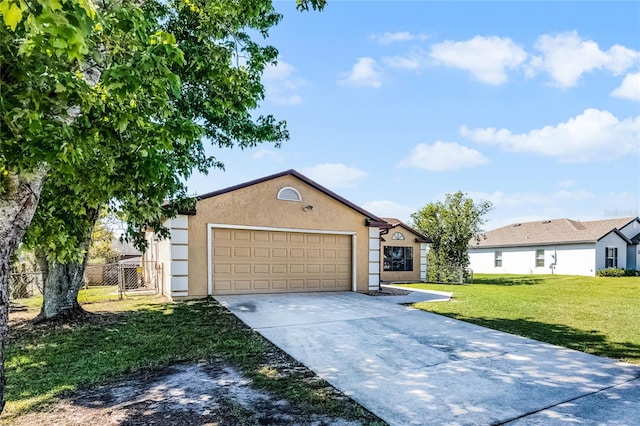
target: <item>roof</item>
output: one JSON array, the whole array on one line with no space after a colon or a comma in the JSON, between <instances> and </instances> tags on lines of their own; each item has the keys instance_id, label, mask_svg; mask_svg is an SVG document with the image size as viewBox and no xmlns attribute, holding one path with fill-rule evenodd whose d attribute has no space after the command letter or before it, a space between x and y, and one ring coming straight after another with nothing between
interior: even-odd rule
<instances>
[{"instance_id":1,"label":"roof","mask_svg":"<svg viewBox=\"0 0 640 426\"><path fill-rule=\"evenodd\" d=\"M478 243L474 240L470 242L470 246L479 248L486 247L520 246L548 244L594 243L613 231L626 241L631 242L618 231L637 218L633 217L621 218L581 222L565 218L531 222L510 224L485 233Z\"/></svg>"},{"instance_id":2,"label":"roof","mask_svg":"<svg viewBox=\"0 0 640 426\"><path fill-rule=\"evenodd\" d=\"M416 237L417 242L431 243L432 242L427 236L423 234L396 218L388 218L386 217L381 219L390 224L394 228L399 226L414 234L417 238Z\"/></svg>"},{"instance_id":3,"label":"roof","mask_svg":"<svg viewBox=\"0 0 640 426\"><path fill-rule=\"evenodd\" d=\"M250 181L236 185L200 195L196 197L198 201L245 188L254 185L289 175L298 179L319 191L350 208L365 216L367 226L384 228L388 228L389 224L380 218L367 211L321 185L293 169L274 174Z\"/></svg>"}]
</instances>

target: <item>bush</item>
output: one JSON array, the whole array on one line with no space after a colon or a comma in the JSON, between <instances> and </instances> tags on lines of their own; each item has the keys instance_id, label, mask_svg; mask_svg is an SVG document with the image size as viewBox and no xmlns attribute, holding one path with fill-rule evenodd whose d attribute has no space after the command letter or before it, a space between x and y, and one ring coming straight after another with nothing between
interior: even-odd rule
<instances>
[{"instance_id":1,"label":"bush","mask_svg":"<svg viewBox=\"0 0 640 426\"><path fill-rule=\"evenodd\" d=\"M611 268L603 269L597 271L596 275L602 277L613 277L634 276L640 276L640 271L633 269Z\"/></svg>"}]
</instances>

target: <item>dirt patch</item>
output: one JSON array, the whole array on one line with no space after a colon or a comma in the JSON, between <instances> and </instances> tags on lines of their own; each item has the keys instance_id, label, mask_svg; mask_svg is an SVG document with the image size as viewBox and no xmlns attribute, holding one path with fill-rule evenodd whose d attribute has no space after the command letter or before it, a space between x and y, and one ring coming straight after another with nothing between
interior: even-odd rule
<instances>
[{"instance_id":1,"label":"dirt patch","mask_svg":"<svg viewBox=\"0 0 640 426\"><path fill-rule=\"evenodd\" d=\"M379 290L363 292L363 294L370 296L401 296L408 295L412 292L410 291L392 288L386 288L384 287Z\"/></svg>"},{"instance_id":2,"label":"dirt patch","mask_svg":"<svg viewBox=\"0 0 640 426\"><path fill-rule=\"evenodd\" d=\"M120 425L168 425L179 426L186 425L316 425L354 426L362 424L341 418L310 414L300 407L293 406L288 402L252 386L252 381L230 366L222 364L199 363L175 365L162 370L139 375L127 380L76 392L36 413L30 413L11 420L12 425L24 426L56 424L62 426L95 424L103 426Z\"/></svg>"}]
</instances>

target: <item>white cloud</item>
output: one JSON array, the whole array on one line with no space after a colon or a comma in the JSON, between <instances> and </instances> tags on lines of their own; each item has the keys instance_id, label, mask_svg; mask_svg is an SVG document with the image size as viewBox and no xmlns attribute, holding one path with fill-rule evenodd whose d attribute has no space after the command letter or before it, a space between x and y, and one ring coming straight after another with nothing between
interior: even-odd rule
<instances>
[{"instance_id":1,"label":"white cloud","mask_svg":"<svg viewBox=\"0 0 640 426\"><path fill-rule=\"evenodd\" d=\"M599 69L605 69L616 75L622 74L640 60L640 52L618 45L614 45L607 51L602 51L596 42L581 38L576 31L571 31L552 36L545 34L539 37L534 46L543 56L534 56L529 65L529 75L534 75L538 69L548 73L556 85L563 88L575 86L580 78L584 73Z\"/></svg>"},{"instance_id":2,"label":"white cloud","mask_svg":"<svg viewBox=\"0 0 640 426\"><path fill-rule=\"evenodd\" d=\"M575 180L562 180L564 181L560 181L557 183L558 187L565 188L569 188L575 186L576 183Z\"/></svg>"},{"instance_id":3,"label":"white cloud","mask_svg":"<svg viewBox=\"0 0 640 426\"><path fill-rule=\"evenodd\" d=\"M368 176L367 173L354 167L350 167L340 163L326 163L324 164L319 164L310 168L306 168L302 170L303 174L316 181L322 185L332 189L339 188L355 188L361 180Z\"/></svg>"},{"instance_id":4,"label":"white cloud","mask_svg":"<svg viewBox=\"0 0 640 426\"><path fill-rule=\"evenodd\" d=\"M376 61L369 57L358 58L351 71L343 74L339 82L341 84L357 87L370 87L377 88L381 87L381 71Z\"/></svg>"},{"instance_id":5,"label":"white cloud","mask_svg":"<svg viewBox=\"0 0 640 426\"><path fill-rule=\"evenodd\" d=\"M364 203L362 208L380 217L390 217L397 218L406 223L410 221L411 216L417 209L388 200L377 200Z\"/></svg>"},{"instance_id":6,"label":"white cloud","mask_svg":"<svg viewBox=\"0 0 640 426\"><path fill-rule=\"evenodd\" d=\"M488 163L489 160L476 150L451 142L437 141L431 145L424 143L420 143L413 148L410 155L398 163L398 167L411 167L423 169L429 171L449 171L472 167Z\"/></svg>"},{"instance_id":7,"label":"white cloud","mask_svg":"<svg viewBox=\"0 0 640 426\"><path fill-rule=\"evenodd\" d=\"M251 158L260 160L264 160L276 162L281 162L285 159L284 155L280 152L272 149L264 149L264 148L252 153Z\"/></svg>"},{"instance_id":8,"label":"white cloud","mask_svg":"<svg viewBox=\"0 0 640 426\"><path fill-rule=\"evenodd\" d=\"M625 98L633 100L640 100L640 72L636 73L628 74L624 79L621 85L612 92L611 95L616 97Z\"/></svg>"},{"instance_id":9,"label":"white cloud","mask_svg":"<svg viewBox=\"0 0 640 426\"><path fill-rule=\"evenodd\" d=\"M518 67L526 60L527 54L522 47L518 46L509 38L475 36L473 39L459 42L447 41L431 45L430 56L442 65L453 67L469 71L475 78L487 84L498 85L505 83L507 79L506 70Z\"/></svg>"},{"instance_id":10,"label":"white cloud","mask_svg":"<svg viewBox=\"0 0 640 426\"><path fill-rule=\"evenodd\" d=\"M382 34L371 34L370 38L377 40L379 44L384 45L388 45L396 42L419 41L424 41L429 37L425 34L415 34L405 31L392 33L390 32L386 32Z\"/></svg>"},{"instance_id":11,"label":"white cloud","mask_svg":"<svg viewBox=\"0 0 640 426\"><path fill-rule=\"evenodd\" d=\"M265 96L267 100L280 105L296 105L303 102L303 98L298 92L300 88L306 84L306 81L296 75L295 67L279 58L277 65L268 65L263 72L263 81L265 88Z\"/></svg>"},{"instance_id":12,"label":"white cloud","mask_svg":"<svg viewBox=\"0 0 640 426\"><path fill-rule=\"evenodd\" d=\"M640 116L620 120L609 112L595 109L587 109L581 114L562 123L555 125L531 130L527 133L515 134L508 129L485 128L481 129L468 129L464 125L460 131L461 135L477 142L492 145L497 145L506 151L519 152L530 152L541 155L558 158L562 162L583 162L599 160L611 160L627 154L637 155L640 145Z\"/></svg>"},{"instance_id":13,"label":"white cloud","mask_svg":"<svg viewBox=\"0 0 640 426\"><path fill-rule=\"evenodd\" d=\"M489 192L470 192L469 195L473 200L486 200L491 202L496 209L502 209L534 206L538 207L543 206L555 206L562 202L576 202L594 199L595 195L588 191L584 190L575 190L571 191L565 190L559 190L548 193L538 192L522 192L506 193L499 191Z\"/></svg>"},{"instance_id":14,"label":"white cloud","mask_svg":"<svg viewBox=\"0 0 640 426\"><path fill-rule=\"evenodd\" d=\"M392 68L406 69L414 71L423 68L427 65L427 54L421 49L416 48L411 50L408 54L404 55L400 55L391 57L387 57L383 58L383 62L388 66Z\"/></svg>"}]
</instances>

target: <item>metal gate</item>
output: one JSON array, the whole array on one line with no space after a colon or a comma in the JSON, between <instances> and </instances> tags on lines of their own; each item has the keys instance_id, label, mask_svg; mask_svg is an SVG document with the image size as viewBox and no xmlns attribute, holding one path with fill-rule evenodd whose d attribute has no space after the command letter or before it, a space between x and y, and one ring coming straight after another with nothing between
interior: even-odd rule
<instances>
[{"instance_id":1,"label":"metal gate","mask_svg":"<svg viewBox=\"0 0 640 426\"><path fill-rule=\"evenodd\" d=\"M161 267L158 267L157 263L152 261L143 261L138 263L123 263L119 265L118 272L118 288L120 295L133 293L142 294L147 293L157 294L159 290L159 286L162 273Z\"/></svg>"}]
</instances>

